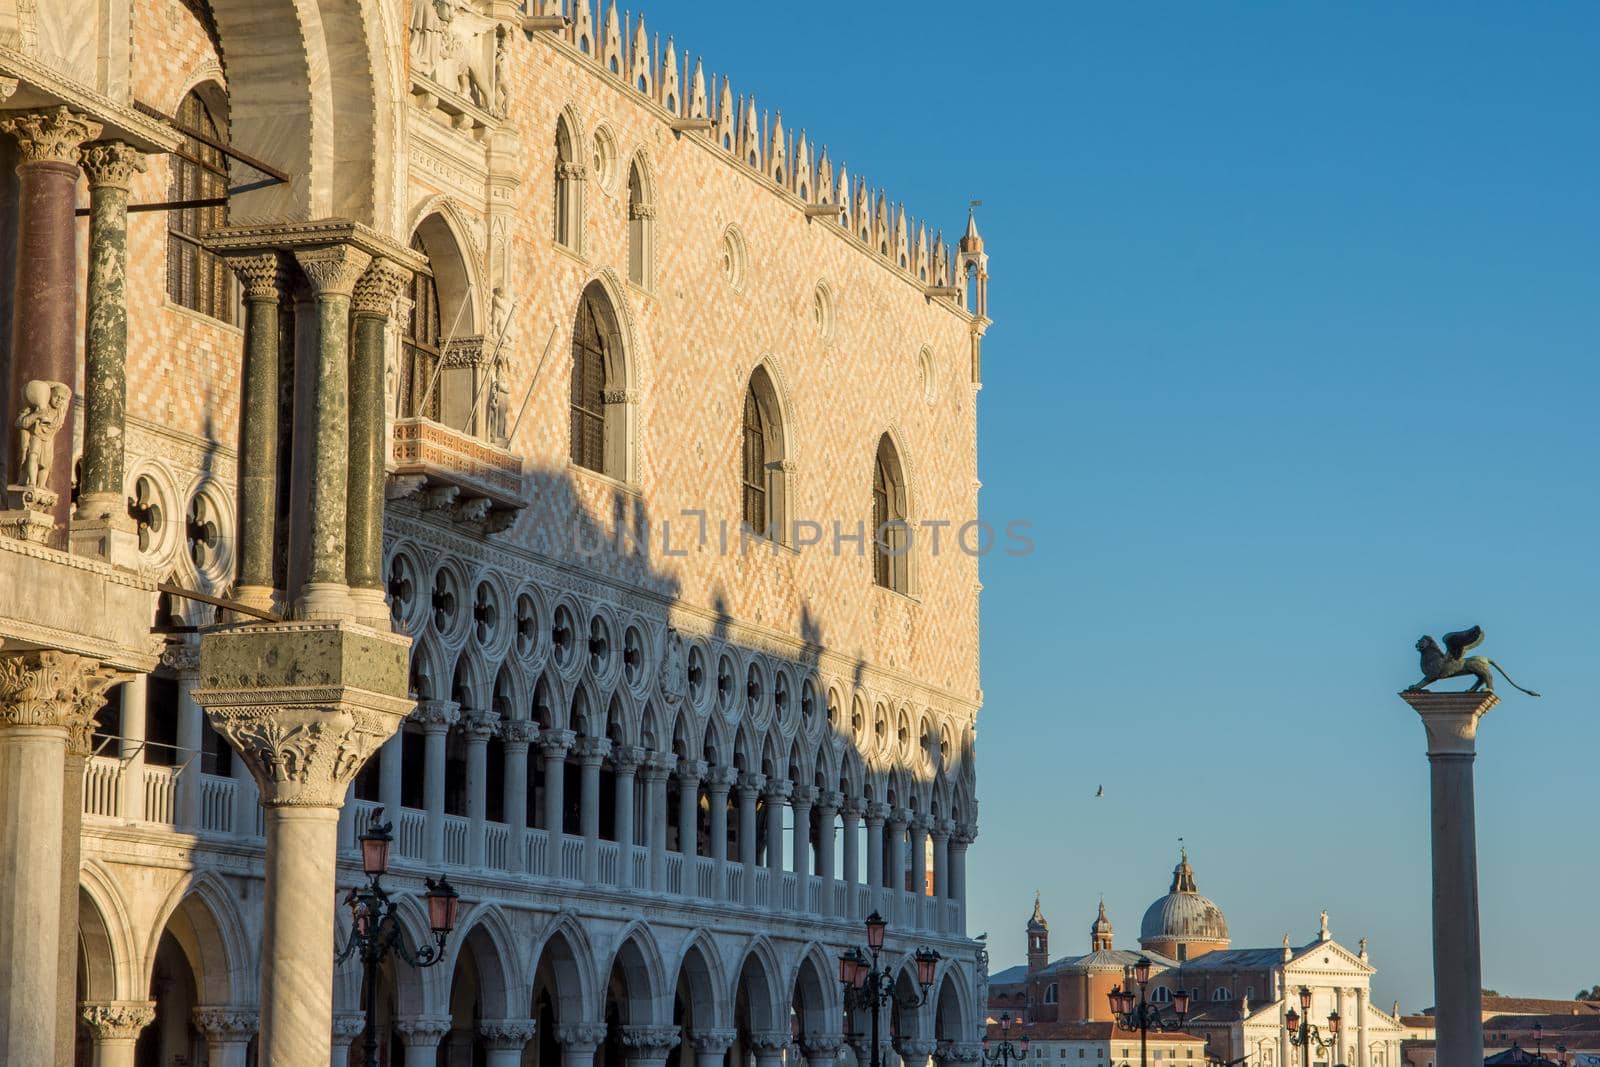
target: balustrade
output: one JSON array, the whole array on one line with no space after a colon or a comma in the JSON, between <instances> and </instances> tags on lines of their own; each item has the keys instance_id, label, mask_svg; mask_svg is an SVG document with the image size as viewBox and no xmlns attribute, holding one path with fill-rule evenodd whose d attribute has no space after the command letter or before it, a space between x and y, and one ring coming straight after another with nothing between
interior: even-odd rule
<instances>
[{"instance_id":1,"label":"balustrade","mask_svg":"<svg viewBox=\"0 0 1600 1067\"><path fill-rule=\"evenodd\" d=\"M121 815L120 795L122 778L122 764L116 757L94 756L85 761L83 784L83 814L88 815L115 818Z\"/></svg>"},{"instance_id":2,"label":"balustrade","mask_svg":"<svg viewBox=\"0 0 1600 1067\"><path fill-rule=\"evenodd\" d=\"M468 818L464 816L443 815L444 841L444 863L461 866L466 864L471 826Z\"/></svg>"},{"instance_id":3,"label":"balustrade","mask_svg":"<svg viewBox=\"0 0 1600 1067\"><path fill-rule=\"evenodd\" d=\"M399 856L407 859L422 860L426 855L426 813L418 809L402 808L396 823L395 849Z\"/></svg>"},{"instance_id":4,"label":"balustrade","mask_svg":"<svg viewBox=\"0 0 1600 1067\"><path fill-rule=\"evenodd\" d=\"M489 868L497 870L510 870L508 845L510 837L510 829L506 824L490 822L486 827L485 850L485 863Z\"/></svg>"},{"instance_id":5,"label":"balustrade","mask_svg":"<svg viewBox=\"0 0 1600 1067\"><path fill-rule=\"evenodd\" d=\"M144 787L146 822L173 825L175 821L176 799L176 776L172 768L166 767L146 766L144 773Z\"/></svg>"},{"instance_id":6,"label":"balustrade","mask_svg":"<svg viewBox=\"0 0 1600 1067\"><path fill-rule=\"evenodd\" d=\"M527 829L525 833L525 870L538 872L546 869L548 846L548 834L542 829Z\"/></svg>"},{"instance_id":7,"label":"balustrade","mask_svg":"<svg viewBox=\"0 0 1600 1067\"><path fill-rule=\"evenodd\" d=\"M200 812L201 816L200 829L206 832L232 834L234 826L233 811L237 784L232 778L202 773L201 781Z\"/></svg>"},{"instance_id":8,"label":"balustrade","mask_svg":"<svg viewBox=\"0 0 1600 1067\"><path fill-rule=\"evenodd\" d=\"M582 877L582 867L584 839L568 835L562 837L560 877L566 880L580 881Z\"/></svg>"}]
</instances>

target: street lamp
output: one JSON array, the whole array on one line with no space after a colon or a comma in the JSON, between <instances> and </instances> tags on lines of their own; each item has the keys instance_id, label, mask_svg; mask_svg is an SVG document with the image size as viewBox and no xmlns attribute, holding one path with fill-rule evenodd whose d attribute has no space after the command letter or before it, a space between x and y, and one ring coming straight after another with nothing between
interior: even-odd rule
<instances>
[{"instance_id":1,"label":"street lamp","mask_svg":"<svg viewBox=\"0 0 1600 1067\"><path fill-rule=\"evenodd\" d=\"M1309 1067L1312 1047L1321 1053L1332 1049L1341 1028L1341 1019L1337 1010L1332 1011L1327 1018L1328 1037L1324 1039L1316 1026L1309 1019L1312 997L1311 989L1303 985L1299 991L1300 1004L1305 1017L1303 1026L1301 1014L1291 1007L1285 1018L1289 1044L1303 1049L1305 1064Z\"/></svg>"},{"instance_id":2,"label":"street lamp","mask_svg":"<svg viewBox=\"0 0 1600 1067\"><path fill-rule=\"evenodd\" d=\"M1172 993L1174 1018L1167 1017L1159 1006L1148 1001L1148 986L1153 965L1149 957L1141 956L1135 964L1126 970L1124 986L1114 986L1108 993L1111 1011L1115 1022L1122 1030L1140 1032L1140 1067L1147 1067L1148 1031L1169 1032L1181 1030L1190 1005L1190 994L1181 988ZM1138 987L1137 999L1132 987L1135 983Z\"/></svg>"},{"instance_id":3,"label":"street lamp","mask_svg":"<svg viewBox=\"0 0 1600 1067\"><path fill-rule=\"evenodd\" d=\"M1021 1039L1020 1048L1010 1040L1009 1033L1012 1018L1008 1011L1000 1017L1001 1039L991 1050L991 1041L986 1028L982 1043L982 1058L985 1063L999 1067L1007 1067L1014 1060L1021 1062L1026 1062L1030 1043L1029 1037L1025 1032Z\"/></svg>"},{"instance_id":4,"label":"street lamp","mask_svg":"<svg viewBox=\"0 0 1600 1067\"><path fill-rule=\"evenodd\" d=\"M425 878L428 919L435 941L413 953L406 948L395 913L396 903L380 882L387 870L392 837L392 823L380 823L382 808L374 810L367 829L360 837L363 870L370 880L367 885L351 888L344 902L352 911L352 929L348 942L336 953L336 961L341 964L359 950L364 968L364 1067L378 1067L375 1033L376 993L379 967L391 951L413 967L425 968L442 962L445 942L456 925L460 897L442 875L437 881Z\"/></svg>"},{"instance_id":5,"label":"street lamp","mask_svg":"<svg viewBox=\"0 0 1600 1067\"><path fill-rule=\"evenodd\" d=\"M896 979L887 966L880 967L879 960L886 936L887 922L875 911L865 920L868 953L854 947L841 955L839 977L844 990L844 1006L847 1014L860 1008L871 1013L871 1067L881 1067L879 1018L881 1006L893 999L901 1008L916 1009L926 1004L941 955L931 948L921 947L913 955L920 996L898 996Z\"/></svg>"}]
</instances>

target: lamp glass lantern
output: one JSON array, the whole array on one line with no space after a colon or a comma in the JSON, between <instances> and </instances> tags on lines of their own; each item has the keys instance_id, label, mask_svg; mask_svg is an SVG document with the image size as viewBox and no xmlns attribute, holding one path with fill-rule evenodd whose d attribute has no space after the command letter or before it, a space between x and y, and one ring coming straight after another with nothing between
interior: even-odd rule
<instances>
[{"instance_id":1,"label":"lamp glass lantern","mask_svg":"<svg viewBox=\"0 0 1600 1067\"><path fill-rule=\"evenodd\" d=\"M1328 1026L1330 1034L1338 1034L1341 1028L1342 1022L1340 1015L1337 1010L1331 1012L1328 1018Z\"/></svg>"},{"instance_id":2,"label":"lamp glass lantern","mask_svg":"<svg viewBox=\"0 0 1600 1067\"><path fill-rule=\"evenodd\" d=\"M938 952L930 948L920 948L915 954L916 971L918 984L925 990L931 988L935 978L937 966L942 958Z\"/></svg>"},{"instance_id":3,"label":"lamp glass lantern","mask_svg":"<svg viewBox=\"0 0 1600 1067\"><path fill-rule=\"evenodd\" d=\"M1309 1015L1311 1009L1312 997L1312 992L1309 987L1303 985L1300 989L1298 994L1302 1012Z\"/></svg>"},{"instance_id":4,"label":"lamp glass lantern","mask_svg":"<svg viewBox=\"0 0 1600 1067\"><path fill-rule=\"evenodd\" d=\"M1134 975L1136 980L1141 986L1147 983L1150 978L1152 967L1152 961L1147 957L1141 956L1134 966Z\"/></svg>"},{"instance_id":5,"label":"lamp glass lantern","mask_svg":"<svg viewBox=\"0 0 1600 1067\"><path fill-rule=\"evenodd\" d=\"M1179 1017L1181 1017L1187 1014L1190 1006L1191 995L1187 990L1179 989L1173 995L1173 1002L1174 1010Z\"/></svg>"},{"instance_id":6,"label":"lamp glass lantern","mask_svg":"<svg viewBox=\"0 0 1600 1067\"><path fill-rule=\"evenodd\" d=\"M430 928L436 935L447 934L453 930L456 924L459 902L459 895L443 876L436 882L431 879L426 879L427 890L425 896L427 900Z\"/></svg>"},{"instance_id":7,"label":"lamp glass lantern","mask_svg":"<svg viewBox=\"0 0 1600 1067\"><path fill-rule=\"evenodd\" d=\"M1300 1014L1291 1007L1285 1018L1286 1029L1292 1034L1297 1033L1300 1021Z\"/></svg>"},{"instance_id":8,"label":"lamp glass lantern","mask_svg":"<svg viewBox=\"0 0 1600 1067\"><path fill-rule=\"evenodd\" d=\"M387 872L392 836L389 823L380 823L381 808L373 816L366 831L359 837L364 873L369 877L381 877Z\"/></svg>"},{"instance_id":9,"label":"lamp glass lantern","mask_svg":"<svg viewBox=\"0 0 1600 1067\"><path fill-rule=\"evenodd\" d=\"M874 911L865 920L868 947L875 953L881 950L884 945L887 923L878 912Z\"/></svg>"}]
</instances>

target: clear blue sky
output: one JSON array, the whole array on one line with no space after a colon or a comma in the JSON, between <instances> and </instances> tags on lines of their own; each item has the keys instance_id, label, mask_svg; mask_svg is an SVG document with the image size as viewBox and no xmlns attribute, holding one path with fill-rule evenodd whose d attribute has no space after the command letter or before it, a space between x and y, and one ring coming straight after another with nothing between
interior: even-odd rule
<instances>
[{"instance_id":1,"label":"clear blue sky","mask_svg":"<svg viewBox=\"0 0 1600 1067\"><path fill-rule=\"evenodd\" d=\"M987 561L983 610L985 707L978 722L982 837L971 853L972 930L989 930L996 967L1020 961L1033 888L1042 888L1056 952L1081 951L1102 890L1122 945L1132 945L1144 906L1166 890L1180 835L1187 839L1201 889L1224 908L1239 946L1309 939L1325 906L1338 939L1371 938L1378 1003L1431 1004L1427 775L1421 727L1394 693L1416 677L1415 637L1480 622L1491 635L1484 648L1545 699L1510 692L1484 725L1477 768L1485 983L1504 992L1565 997L1600 980L1595 921L1595 760L1600 751L1600 580L1595 411L1600 374L1600 7L1587 4L872 4L813 8L706 0L648 6L649 22L831 148L832 156L952 231L975 195L993 266L981 412L982 510L991 521L1032 520L1039 548L1030 558Z\"/></svg>"}]
</instances>

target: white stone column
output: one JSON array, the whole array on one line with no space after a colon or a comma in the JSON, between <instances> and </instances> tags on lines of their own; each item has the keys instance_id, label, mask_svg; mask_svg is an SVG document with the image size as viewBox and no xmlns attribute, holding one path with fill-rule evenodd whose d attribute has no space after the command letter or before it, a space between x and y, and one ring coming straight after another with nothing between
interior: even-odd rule
<instances>
[{"instance_id":1,"label":"white stone column","mask_svg":"<svg viewBox=\"0 0 1600 1067\"><path fill-rule=\"evenodd\" d=\"M843 879L847 887L846 911L843 918L860 919L858 902L861 877L859 860L861 807L859 801L854 798L845 798L841 808L843 837L842 859L843 865Z\"/></svg>"},{"instance_id":2,"label":"white stone column","mask_svg":"<svg viewBox=\"0 0 1600 1067\"><path fill-rule=\"evenodd\" d=\"M257 785L248 764L235 753L232 763L232 776L235 788L233 813L234 831L236 836L247 838L257 837L258 819L261 807Z\"/></svg>"},{"instance_id":3,"label":"white stone column","mask_svg":"<svg viewBox=\"0 0 1600 1067\"><path fill-rule=\"evenodd\" d=\"M916 909L920 914L921 906L921 899L927 893L927 843L928 823L926 817L914 814L908 825L909 838L911 854L911 892Z\"/></svg>"},{"instance_id":4,"label":"white stone column","mask_svg":"<svg viewBox=\"0 0 1600 1067\"><path fill-rule=\"evenodd\" d=\"M949 899L953 896L950 885L949 854L950 839L955 827L954 821L949 819L939 819L934 823L932 831L933 847L933 888L935 898L940 900Z\"/></svg>"},{"instance_id":5,"label":"white stone column","mask_svg":"<svg viewBox=\"0 0 1600 1067\"><path fill-rule=\"evenodd\" d=\"M868 908L882 913L884 909L885 865L885 821L890 811L888 805L880 802L874 802L866 805L865 814L867 829L867 860Z\"/></svg>"},{"instance_id":6,"label":"white stone column","mask_svg":"<svg viewBox=\"0 0 1600 1067\"><path fill-rule=\"evenodd\" d=\"M1342 1025L1338 1034L1334 1036L1334 1050L1336 1062L1343 1064L1347 1059L1347 1053L1350 1017L1346 1000L1346 990L1343 986L1334 988L1335 1011L1340 1015Z\"/></svg>"},{"instance_id":7,"label":"white stone column","mask_svg":"<svg viewBox=\"0 0 1600 1067\"><path fill-rule=\"evenodd\" d=\"M193 1012L193 1022L205 1039L207 1050L207 1067L247 1067L247 1052L249 1042L256 1032L259 1018L256 1009L233 1007L196 1007Z\"/></svg>"},{"instance_id":8,"label":"white stone column","mask_svg":"<svg viewBox=\"0 0 1600 1067\"><path fill-rule=\"evenodd\" d=\"M801 888L800 910L808 910L805 889L812 871L811 854L811 825L813 806L818 790L813 786L796 785L791 799L794 833L792 852L792 864Z\"/></svg>"},{"instance_id":9,"label":"white stone column","mask_svg":"<svg viewBox=\"0 0 1600 1067\"><path fill-rule=\"evenodd\" d=\"M906 882L906 833L911 813L906 809L897 807L891 811L887 824L888 854L885 875L887 909L884 916L892 923L899 921L899 902L904 899Z\"/></svg>"},{"instance_id":10,"label":"white stone column","mask_svg":"<svg viewBox=\"0 0 1600 1067\"><path fill-rule=\"evenodd\" d=\"M487 821L487 746L489 739L498 732L498 713L486 711L475 711L463 717L462 728L466 744L467 812L469 820L469 833L467 851L467 865L475 869L485 868Z\"/></svg>"},{"instance_id":11,"label":"white stone column","mask_svg":"<svg viewBox=\"0 0 1600 1067\"><path fill-rule=\"evenodd\" d=\"M135 676L121 687L121 718L119 729L122 737L120 793L120 812L123 819L129 822L142 822L145 818L144 782L146 763L145 743L147 736L147 711L148 675L140 674Z\"/></svg>"},{"instance_id":12,"label":"white stone column","mask_svg":"<svg viewBox=\"0 0 1600 1067\"><path fill-rule=\"evenodd\" d=\"M525 1019L492 1019L479 1021L478 1032L486 1051L486 1067L521 1067L524 1049L536 1033L534 1021Z\"/></svg>"},{"instance_id":13,"label":"white stone column","mask_svg":"<svg viewBox=\"0 0 1600 1067\"><path fill-rule=\"evenodd\" d=\"M1357 988L1355 992L1357 1011L1357 1055L1358 1063L1363 1067L1370 1063L1370 1051L1368 1043L1368 991L1363 988Z\"/></svg>"},{"instance_id":14,"label":"white stone column","mask_svg":"<svg viewBox=\"0 0 1600 1067\"><path fill-rule=\"evenodd\" d=\"M561 877L561 860L563 836L565 760L567 752L574 742L575 736L571 730L554 729L541 731L538 742L544 761L545 790L544 799L544 825L547 837L546 875L555 880Z\"/></svg>"},{"instance_id":15,"label":"white stone column","mask_svg":"<svg viewBox=\"0 0 1600 1067\"><path fill-rule=\"evenodd\" d=\"M385 742L379 753L379 801L384 810L385 819L394 823L397 828L400 824L403 792L403 755L404 731L402 730Z\"/></svg>"},{"instance_id":16,"label":"white stone column","mask_svg":"<svg viewBox=\"0 0 1600 1067\"><path fill-rule=\"evenodd\" d=\"M600 773L602 764L612 749L612 743L604 738L585 737L576 742L574 752L580 764L581 773L580 788L580 827L584 840L583 867L583 881L589 885L599 882Z\"/></svg>"},{"instance_id":17,"label":"white stone column","mask_svg":"<svg viewBox=\"0 0 1600 1067\"><path fill-rule=\"evenodd\" d=\"M537 725L530 720L514 719L500 723L504 756L503 807L508 829L508 868L513 873L527 873L527 841L528 761L529 750L538 733Z\"/></svg>"},{"instance_id":18,"label":"white stone column","mask_svg":"<svg viewBox=\"0 0 1600 1067\"><path fill-rule=\"evenodd\" d=\"M1399 694L1421 717L1427 736L1427 751L1430 764L1433 898L1433 942L1438 1063L1443 1064L1479 1064L1483 1059L1481 959L1473 770L1476 734L1481 717L1499 702L1493 693L1407 691Z\"/></svg>"},{"instance_id":19,"label":"white stone column","mask_svg":"<svg viewBox=\"0 0 1600 1067\"><path fill-rule=\"evenodd\" d=\"M676 757L669 752L652 752L641 769L646 785L648 812L647 829L650 888L661 894L667 890L666 849L668 824L668 784L672 771L676 765ZM664 1060L666 1052L660 1053Z\"/></svg>"},{"instance_id":20,"label":"white stone column","mask_svg":"<svg viewBox=\"0 0 1600 1067\"><path fill-rule=\"evenodd\" d=\"M633 858L636 840L635 817L636 804L635 791L635 776L645 757L645 752L640 746L622 745L613 750L615 788L614 797L614 827L619 859L619 885L626 888L634 886L633 871Z\"/></svg>"},{"instance_id":21,"label":"white stone column","mask_svg":"<svg viewBox=\"0 0 1600 1067\"><path fill-rule=\"evenodd\" d=\"M437 1067L438 1047L451 1030L453 1021L450 1015L429 1015L400 1019L395 1022L395 1029L400 1032L405 1050L404 1067Z\"/></svg>"},{"instance_id":22,"label":"white stone column","mask_svg":"<svg viewBox=\"0 0 1600 1067\"><path fill-rule=\"evenodd\" d=\"M177 830L194 833L200 826L202 755L202 729L203 711L192 696L199 676L199 650L196 645L171 644L162 655L162 663L176 674L178 699L176 744L178 748L174 800L174 822Z\"/></svg>"},{"instance_id":23,"label":"white stone column","mask_svg":"<svg viewBox=\"0 0 1600 1067\"><path fill-rule=\"evenodd\" d=\"M765 776L757 773L744 773L738 783L739 825L739 860L743 869L743 903L753 907L757 904L755 881L757 850L757 820L756 815L757 799L766 782Z\"/></svg>"},{"instance_id":24,"label":"white stone column","mask_svg":"<svg viewBox=\"0 0 1600 1067\"><path fill-rule=\"evenodd\" d=\"M605 1025L597 1023L569 1023L557 1025L557 1040L562 1049L561 1067L594 1067L595 1052L605 1037Z\"/></svg>"},{"instance_id":25,"label":"white stone column","mask_svg":"<svg viewBox=\"0 0 1600 1067\"><path fill-rule=\"evenodd\" d=\"M836 876L836 818L843 799L842 794L833 790L823 790L818 797L816 815L819 830L818 837L817 869L820 882L820 913L825 916L835 916Z\"/></svg>"},{"instance_id":26,"label":"white stone column","mask_svg":"<svg viewBox=\"0 0 1600 1067\"><path fill-rule=\"evenodd\" d=\"M91 1033L93 1042L93 1067L135 1067L134 1053L139 1034L154 1020L154 1002L146 1001L84 1003L81 1014ZM54 1059L42 1060L15 1060L6 1062L47 1064L54 1063Z\"/></svg>"},{"instance_id":27,"label":"white stone column","mask_svg":"<svg viewBox=\"0 0 1600 1067\"><path fill-rule=\"evenodd\" d=\"M435 869L444 862L444 823L446 792L446 766L448 730L460 720L460 706L452 701L430 699L418 702L410 717L422 726L425 740L424 779L424 800L426 816L424 827L424 861Z\"/></svg>"},{"instance_id":28,"label":"white stone column","mask_svg":"<svg viewBox=\"0 0 1600 1067\"><path fill-rule=\"evenodd\" d=\"M706 784L708 811L708 853L713 862L713 899L724 900L728 897L727 851L728 837L727 808L728 794L738 774L732 767L717 767L710 771Z\"/></svg>"},{"instance_id":29,"label":"white stone column","mask_svg":"<svg viewBox=\"0 0 1600 1067\"><path fill-rule=\"evenodd\" d=\"M92 734L93 716L109 686L123 678L91 659L53 650L0 654L0 860L5 864L0 879L0 1063L53 1065L58 1022L61 933L76 926L75 917L62 916L63 890L62 848L66 801L66 764L69 741L81 752Z\"/></svg>"},{"instance_id":30,"label":"white stone column","mask_svg":"<svg viewBox=\"0 0 1600 1067\"><path fill-rule=\"evenodd\" d=\"M330 1067L351 1067L349 1059L353 1041L364 1033L365 1023L364 1015L353 1012L339 1012L333 1018Z\"/></svg>"},{"instance_id":31,"label":"white stone column","mask_svg":"<svg viewBox=\"0 0 1600 1067\"><path fill-rule=\"evenodd\" d=\"M677 763L678 797L679 849L683 857L683 895L697 896L696 859L699 855L698 826L699 791L702 777L706 774L706 762L685 757Z\"/></svg>"},{"instance_id":32,"label":"white stone column","mask_svg":"<svg viewBox=\"0 0 1600 1067\"><path fill-rule=\"evenodd\" d=\"M771 911L781 911L783 906L782 879L784 864L783 815L794 786L789 780L775 778L770 780L763 794L766 802L766 857L769 874L768 899L764 902Z\"/></svg>"},{"instance_id":33,"label":"white stone column","mask_svg":"<svg viewBox=\"0 0 1600 1067\"><path fill-rule=\"evenodd\" d=\"M975 826L958 824L950 843L951 883L954 897L959 901L957 936L965 936L967 929L968 903L968 889L966 871L966 860L968 847L975 840L976 832Z\"/></svg>"}]
</instances>

